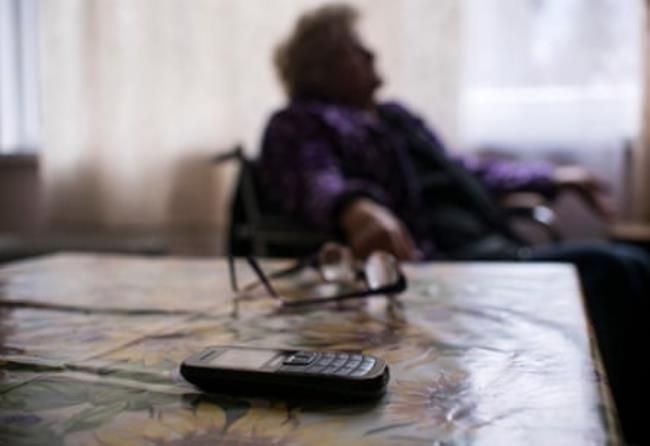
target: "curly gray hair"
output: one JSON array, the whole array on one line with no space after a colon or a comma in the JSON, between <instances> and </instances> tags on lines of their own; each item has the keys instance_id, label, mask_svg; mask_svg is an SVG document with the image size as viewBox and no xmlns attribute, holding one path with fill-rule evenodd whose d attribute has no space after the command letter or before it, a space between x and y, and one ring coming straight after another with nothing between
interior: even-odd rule
<instances>
[{"instance_id":1,"label":"curly gray hair","mask_svg":"<svg viewBox=\"0 0 650 446\"><path fill-rule=\"evenodd\" d=\"M354 27L359 15L356 9L346 4L331 4L317 8L302 15L299 19L290 36L276 48L274 60L278 74L286 92L292 98L299 96L322 96L327 94L327 78L329 77L332 63L340 53L343 47L355 34Z\"/></svg>"}]
</instances>

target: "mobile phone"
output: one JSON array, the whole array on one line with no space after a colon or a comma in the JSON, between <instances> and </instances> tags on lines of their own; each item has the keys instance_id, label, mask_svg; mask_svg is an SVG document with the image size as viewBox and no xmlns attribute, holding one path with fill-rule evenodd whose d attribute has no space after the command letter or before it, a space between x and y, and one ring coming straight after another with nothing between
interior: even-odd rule
<instances>
[{"instance_id":1,"label":"mobile phone","mask_svg":"<svg viewBox=\"0 0 650 446\"><path fill-rule=\"evenodd\" d=\"M278 396L292 399L319 398L375 398L384 394L389 377L389 369L385 362L377 357L347 352L290 350L228 346L215 346L206 349L188 358L181 364L180 372L187 381L205 390L215 392Z\"/></svg>"}]
</instances>

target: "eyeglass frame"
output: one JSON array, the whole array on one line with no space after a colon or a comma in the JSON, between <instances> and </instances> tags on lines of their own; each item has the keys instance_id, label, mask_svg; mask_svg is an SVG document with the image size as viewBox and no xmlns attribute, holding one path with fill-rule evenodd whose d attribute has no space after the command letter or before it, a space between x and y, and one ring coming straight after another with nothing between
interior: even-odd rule
<instances>
[{"instance_id":1,"label":"eyeglass frame","mask_svg":"<svg viewBox=\"0 0 650 446\"><path fill-rule=\"evenodd\" d=\"M361 290L338 294L334 296L291 300L286 299L276 292L271 283L270 279L284 276L298 271L309 266L317 266L317 261L312 258L300 261L297 264L285 269L266 274L254 256L247 255L243 257L250 266L256 275L259 281L271 298L279 302L281 306L291 308L335 302L385 295L391 295L400 293L406 290L407 286L406 278L398 265L395 265L398 277L396 282L373 289ZM230 280L232 291L236 293L235 303L241 293L237 281L235 256L228 252L228 261ZM355 271L355 274L362 273L359 271Z\"/></svg>"}]
</instances>

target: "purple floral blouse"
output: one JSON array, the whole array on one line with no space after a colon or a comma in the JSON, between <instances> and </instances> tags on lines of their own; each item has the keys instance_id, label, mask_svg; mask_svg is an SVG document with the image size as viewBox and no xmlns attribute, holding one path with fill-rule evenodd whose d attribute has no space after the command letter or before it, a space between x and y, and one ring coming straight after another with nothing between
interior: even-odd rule
<instances>
[{"instance_id":1,"label":"purple floral blouse","mask_svg":"<svg viewBox=\"0 0 650 446\"><path fill-rule=\"evenodd\" d=\"M349 107L313 101L294 101L285 108L273 114L265 131L259 163L261 182L268 201L303 222L320 229L331 231L337 229L338 215L342 208L354 198L361 196L368 197L389 208L407 224L420 245L430 245L430 238L419 229L418 216L423 214L419 186L405 159L407 155L406 138L401 132L382 120L382 113L373 113ZM474 157L451 155L437 136L422 120L398 103L390 102L378 105L378 110L397 114L408 123L423 130L434 148L451 157L476 176L494 194L525 190L552 194L551 166L543 163L524 164L507 161L482 161Z\"/></svg>"}]
</instances>

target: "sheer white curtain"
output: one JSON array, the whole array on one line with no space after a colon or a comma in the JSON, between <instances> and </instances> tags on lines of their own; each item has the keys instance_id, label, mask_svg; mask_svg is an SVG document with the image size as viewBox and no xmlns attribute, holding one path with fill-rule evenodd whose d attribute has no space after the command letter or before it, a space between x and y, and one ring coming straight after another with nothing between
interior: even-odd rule
<instances>
[{"instance_id":1,"label":"sheer white curtain","mask_svg":"<svg viewBox=\"0 0 650 446\"><path fill-rule=\"evenodd\" d=\"M0 0L0 155L5 154L33 153L40 144L40 111L38 73L38 44L34 30L38 28L38 0Z\"/></svg>"},{"instance_id":2,"label":"sheer white curtain","mask_svg":"<svg viewBox=\"0 0 650 446\"><path fill-rule=\"evenodd\" d=\"M44 130L43 176L53 226L67 228L147 229L176 227L217 229L225 223L224 197L230 177L213 174L207 156L241 141L252 155L257 149L259 137L268 114L284 102L271 65L271 53L278 40L287 34L299 13L324 1L300 0L192 0L50 0L43 2L42 35L44 78ZM456 125L459 14L457 0L362 0L350 2L362 9L362 31L376 50L388 85L383 94L405 97L428 118L435 120L444 135L454 140Z\"/></svg>"},{"instance_id":3,"label":"sheer white curtain","mask_svg":"<svg viewBox=\"0 0 650 446\"><path fill-rule=\"evenodd\" d=\"M464 0L464 19L463 122L464 141L470 145L488 142L511 144L556 144L574 147L588 143L597 144L636 137L639 133L641 104L643 0Z\"/></svg>"}]
</instances>

